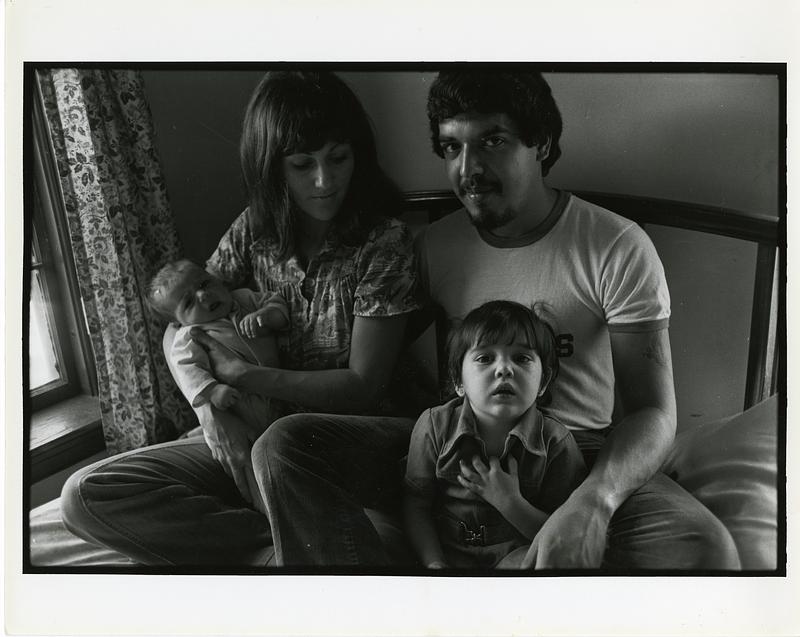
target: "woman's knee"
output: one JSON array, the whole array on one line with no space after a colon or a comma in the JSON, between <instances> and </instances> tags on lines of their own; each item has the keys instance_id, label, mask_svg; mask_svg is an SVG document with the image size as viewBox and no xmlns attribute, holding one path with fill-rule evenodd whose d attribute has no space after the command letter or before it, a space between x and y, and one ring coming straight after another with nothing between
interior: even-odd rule
<instances>
[{"instance_id":1,"label":"woman's knee","mask_svg":"<svg viewBox=\"0 0 800 637\"><path fill-rule=\"evenodd\" d=\"M85 538L88 530L91 525L91 516L86 504L86 498L91 496L85 492L85 481L90 472L91 468L87 467L76 472L69 477L62 488L60 502L62 520L66 528L73 533Z\"/></svg>"},{"instance_id":2,"label":"woman's knee","mask_svg":"<svg viewBox=\"0 0 800 637\"><path fill-rule=\"evenodd\" d=\"M262 435L255 442L251 451L251 457L254 468L272 457L279 457L290 456L297 451L307 449L312 435L310 425L315 418L310 414L293 414L280 418L272 423Z\"/></svg>"}]
</instances>

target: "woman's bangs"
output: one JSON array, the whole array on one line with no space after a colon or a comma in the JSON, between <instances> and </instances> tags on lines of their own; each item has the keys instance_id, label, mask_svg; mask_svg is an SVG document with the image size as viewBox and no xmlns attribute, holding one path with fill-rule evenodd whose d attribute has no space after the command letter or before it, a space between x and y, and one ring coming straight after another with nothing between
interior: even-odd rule
<instances>
[{"instance_id":1,"label":"woman's bangs","mask_svg":"<svg viewBox=\"0 0 800 637\"><path fill-rule=\"evenodd\" d=\"M281 145L284 155L289 155L297 153L310 153L318 150L330 142L343 142L351 139L346 126L336 113L327 112L325 109L311 108L295 111L286 123Z\"/></svg>"}]
</instances>

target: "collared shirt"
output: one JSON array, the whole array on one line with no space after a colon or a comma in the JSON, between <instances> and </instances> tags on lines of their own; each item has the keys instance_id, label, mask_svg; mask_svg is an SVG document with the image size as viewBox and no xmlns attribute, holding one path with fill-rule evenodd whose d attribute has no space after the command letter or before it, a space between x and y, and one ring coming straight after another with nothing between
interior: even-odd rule
<instances>
[{"instance_id":1,"label":"collared shirt","mask_svg":"<svg viewBox=\"0 0 800 637\"><path fill-rule=\"evenodd\" d=\"M282 263L276 258L274 246L266 237L255 237L248 208L236 219L207 263L205 268L233 287L254 286L263 292L277 292L285 299L290 312L290 329L278 337L282 367L295 370L316 370L348 367L354 316L391 316L411 312L419 307L416 295L416 276L410 231L405 224L395 219L384 219L373 228L362 245L353 247L342 245L331 232L320 251L304 268L294 255Z\"/></svg>"},{"instance_id":2,"label":"collared shirt","mask_svg":"<svg viewBox=\"0 0 800 637\"><path fill-rule=\"evenodd\" d=\"M472 530L484 525L491 527L508 524L497 510L458 483L457 477L460 473L459 460L470 463L476 454L488 466L485 445L478 432L474 415L467 400L456 398L443 405L426 410L419 418L412 433L406 471L405 488L416 497L432 501L434 519L443 518L463 522ZM561 505L586 476L586 468L582 455L570 431L559 421L544 415L533 405L507 435L500 460L502 468L507 471L509 454L517 460L521 495L529 502L548 514ZM437 522L440 534L448 528Z\"/></svg>"}]
</instances>

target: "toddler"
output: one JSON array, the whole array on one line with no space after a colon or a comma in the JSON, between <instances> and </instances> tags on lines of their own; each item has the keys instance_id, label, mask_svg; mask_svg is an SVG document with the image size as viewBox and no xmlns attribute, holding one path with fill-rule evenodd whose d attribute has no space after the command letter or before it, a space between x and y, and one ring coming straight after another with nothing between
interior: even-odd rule
<instances>
[{"instance_id":1,"label":"toddler","mask_svg":"<svg viewBox=\"0 0 800 637\"><path fill-rule=\"evenodd\" d=\"M191 327L198 326L246 361L263 366L279 367L278 347L273 333L288 328L289 316L285 301L279 294L263 295L248 289L229 291L221 281L190 260L180 260L165 265L152 279L147 294L149 304L161 316L179 326L168 355L171 370L177 384L188 401L195 407L209 401L219 409L231 409L247 423L262 429L278 416L277 406L262 396L241 392L235 388L217 381L212 375L206 351L190 338Z\"/></svg>"},{"instance_id":2,"label":"toddler","mask_svg":"<svg viewBox=\"0 0 800 637\"><path fill-rule=\"evenodd\" d=\"M404 509L407 533L423 565L429 568L513 568L519 565L534 537L552 511L562 504L588 473L583 458L571 433L563 424L539 411L549 400L548 388L559 370L553 329L532 309L511 301L491 301L471 311L451 333L447 343L449 372L458 396L443 405L426 410L418 420L412 433L406 471Z\"/></svg>"}]
</instances>

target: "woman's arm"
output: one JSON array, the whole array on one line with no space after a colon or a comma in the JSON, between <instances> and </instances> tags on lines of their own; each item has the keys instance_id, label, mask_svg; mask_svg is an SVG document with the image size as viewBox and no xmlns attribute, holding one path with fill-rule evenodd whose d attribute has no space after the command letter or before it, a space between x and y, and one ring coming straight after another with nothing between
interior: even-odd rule
<instances>
[{"instance_id":1,"label":"woman's arm","mask_svg":"<svg viewBox=\"0 0 800 637\"><path fill-rule=\"evenodd\" d=\"M431 504L430 500L406 491L403 504L404 512L404 522L406 533L422 564L427 568L447 568L441 545L431 515Z\"/></svg>"},{"instance_id":2,"label":"woman's arm","mask_svg":"<svg viewBox=\"0 0 800 637\"><path fill-rule=\"evenodd\" d=\"M192 330L192 337L207 350L217 379L249 392L301 405L309 409L325 412L351 413L368 412L380 401L389 382L402 345L407 314L388 317L355 317L353 327L348 368L327 370L299 371L260 367L243 362L201 330Z\"/></svg>"}]
</instances>

